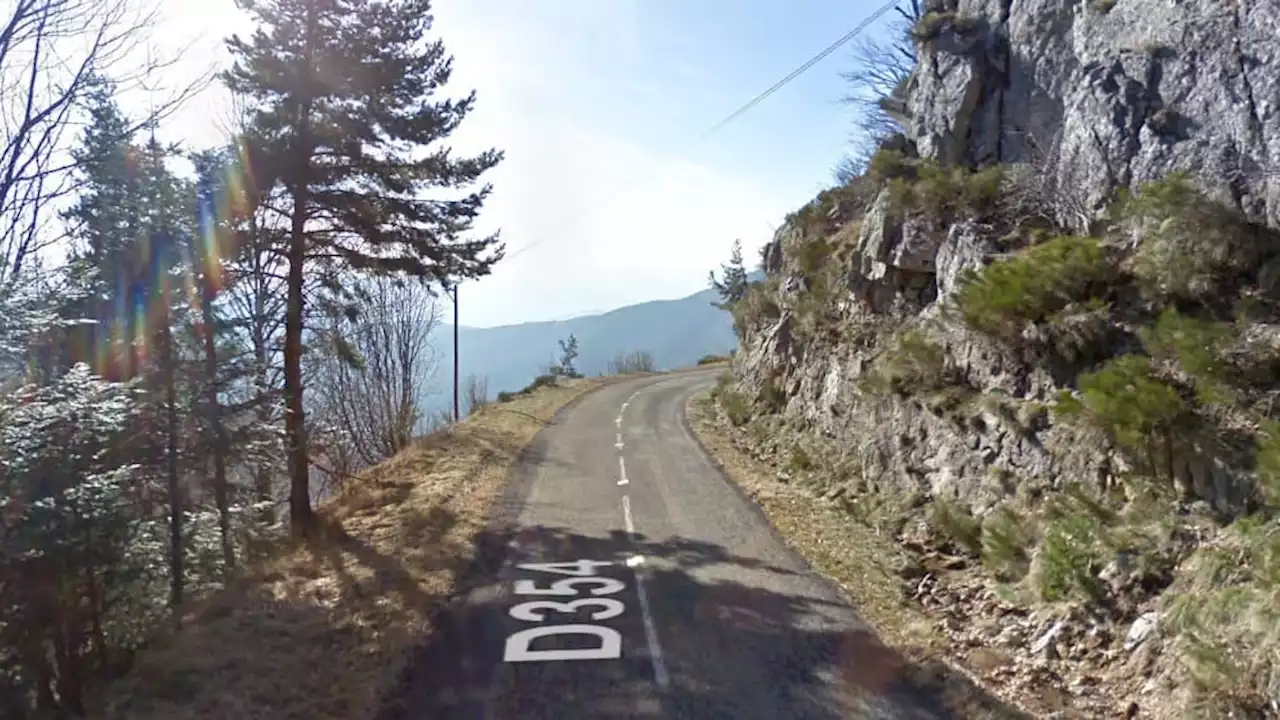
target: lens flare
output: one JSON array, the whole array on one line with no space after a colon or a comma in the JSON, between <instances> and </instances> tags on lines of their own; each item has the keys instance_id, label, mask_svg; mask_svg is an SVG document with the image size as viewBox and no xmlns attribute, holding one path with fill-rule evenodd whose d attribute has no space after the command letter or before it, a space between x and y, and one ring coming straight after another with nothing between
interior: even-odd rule
<instances>
[{"instance_id":1,"label":"lens flare","mask_svg":"<svg viewBox=\"0 0 1280 720\"><path fill-rule=\"evenodd\" d=\"M194 206L181 209L191 218L191 237L170 231L139 237L129 252L120 257L112 271L115 280L112 297L98 305L97 322L72 335L67 346L73 361L89 361L100 375L113 379L127 380L154 361L155 339L163 324L172 321L168 311L174 301L185 300L194 312L193 316L199 324L202 300L213 301L226 287L225 261L235 253L233 227L251 211L250 190L252 185L246 144L237 138L228 161L206 180L214 186L196 194ZM143 173L146 159L138 148L129 147L124 154L130 173Z\"/></svg>"}]
</instances>

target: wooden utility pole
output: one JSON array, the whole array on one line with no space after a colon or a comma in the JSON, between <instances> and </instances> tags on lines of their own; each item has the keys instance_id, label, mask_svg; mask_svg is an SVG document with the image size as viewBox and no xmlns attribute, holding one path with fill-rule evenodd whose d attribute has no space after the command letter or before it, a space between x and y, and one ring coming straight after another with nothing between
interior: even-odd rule
<instances>
[{"instance_id":1,"label":"wooden utility pole","mask_svg":"<svg viewBox=\"0 0 1280 720\"><path fill-rule=\"evenodd\" d=\"M455 282L452 287L453 315L453 419L455 424L460 420L459 387L459 331L458 327L459 317L458 294L458 282Z\"/></svg>"}]
</instances>

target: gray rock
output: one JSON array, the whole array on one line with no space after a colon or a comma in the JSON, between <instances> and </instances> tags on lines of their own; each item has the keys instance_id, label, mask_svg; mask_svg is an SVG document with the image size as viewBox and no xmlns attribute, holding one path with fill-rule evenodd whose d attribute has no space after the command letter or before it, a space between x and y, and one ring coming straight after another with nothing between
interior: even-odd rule
<instances>
[{"instance_id":1,"label":"gray rock","mask_svg":"<svg viewBox=\"0 0 1280 720\"><path fill-rule=\"evenodd\" d=\"M980 270L986 263L986 258L992 251L989 241L983 236L980 229L972 221L964 221L951 226L945 240L939 246L933 263L936 272L937 294L940 301L950 296L957 288L964 272Z\"/></svg>"},{"instance_id":2,"label":"gray rock","mask_svg":"<svg viewBox=\"0 0 1280 720\"><path fill-rule=\"evenodd\" d=\"M1036 639L1032 644L1030 650L1032 654L1040 655L1050 650L1052 646L1065 627L1065 621L1058 620Z\"/></svg>"},{"instance_id":3,"label":"gray rock","mask_svg":"<svg viewBox=\"0 0 1280 720\"><path fill-rule=\"evenodd\" d=\"M1130 627L1125 640L1124 647L1126 651L1131 651L1143 643L1157 629L1159 618L1158 612L1150 611L1138 617Z\"/></svg>"},{"instance_id":4,"label":"gray rock","mask_svg":"<svg viewBox=\"0 0 1280 720\"><path fill-rule=\"evenodd\" d=\"M1130 552L1121 551L1099 572L1099 579L1111 586L1113 592L1117 592L1132 582L1136 569L1136 556Z\"/></svg>"}]
</instances>

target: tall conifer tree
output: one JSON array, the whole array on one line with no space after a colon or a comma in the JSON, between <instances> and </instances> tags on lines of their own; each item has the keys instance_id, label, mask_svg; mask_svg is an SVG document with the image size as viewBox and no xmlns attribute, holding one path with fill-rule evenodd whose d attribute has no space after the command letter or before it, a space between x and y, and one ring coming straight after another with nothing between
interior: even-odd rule
<instances>
[{"instance_id":1,"label":"tall conifer tree","mask_svg":"<svg viewBox=\"0 0 1280 720\"><path fill-rule=\"evenodd\" d=\"M429 0L237 0L260 25L250 37L228 40L236 63L224 76L229 88L250 102L253 112L249 142L256 181L283 186L291 230L283 252L288 264L284 373L289 464L291 525L296 536L307 535L312 526L301 364L309 273L337 273L345 269L451 281L486 274L503 253L496 236L464 239L490 190L477 180L502 158L494 149L471 157L456 157L443 143L474 106L474 92L456 101L436 97L451 75L451 60L440 41L427 39L432 22Z\"/></svg>"}]
</instances>

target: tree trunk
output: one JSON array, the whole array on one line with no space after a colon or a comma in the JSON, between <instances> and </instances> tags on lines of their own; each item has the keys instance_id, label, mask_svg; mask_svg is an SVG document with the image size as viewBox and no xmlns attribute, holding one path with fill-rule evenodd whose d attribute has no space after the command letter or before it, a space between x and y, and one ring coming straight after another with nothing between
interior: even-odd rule
<instances>
[{"instance_id":1,"label":"tree trunk","mask_svg":"<svg viewBox=\"0 0 1280 720\"><path fill-rule=\"evenodd\" d=\"M229 502L229 491L226 469L226 456L228 449L227 435L221 416L221 407L218 397L216 338L214 326L215 319L212 306L212 284L206 276L201 291L202 298L201 307L204 332L207 416L213 435L214 491L219 520L219 529L225 567L229 573L235 566L235 552L231 529Z\"/></svg>"},{"instance_id":2,"label":"tree trunk","mask_svg":"<svg viewBox=\"0 0 1280 720\"><path fill-rule=\"evenodd\" d=\"M291 532L295 538L307 538L313 529L314 519L310 502L308 456L305 426L301 364L303 317L303 289L305 253L305 212L307 201L305 184L299 183L294 190L294 203L290 244L284 358L284 378L286 402L285 428L288 446L288 461L290 476L290 514Z\"/></svg>"},{"instance_id":3,"label":"tree trunk","mask_svg":"<svg viewBox=\"0 0 1280 720\"><path fill-rule=\"evenodd\" d=\"M310 173L313 152L310 128L312 105L310 70L304 70L300 91L301 99L296 118L297 139L292 159L295 165L287 170L293 174L289 187L293 202L288 259L286 323L284 357L284 379L286 402L285 428L288 445L288 461L290 476L290 512L291 534L298 539L310 537L314 529L314 516L310 503L308 453L303 398L304 392L301 365L304 306L304 266L306 258L306 223L308 216ZM305 54L310 58L317 25L317 8L308 4L304 36Z\"/></svg>"},{"instance_id":4,"label":"tree trunk","mask_svg":"<svg viewBox=\"0 0 1280 720\"><path fill-rule=\"evenodd\" d=\"M271 408L265 397L268 393L269 377L268 365L269 353L266 329L266 316L262 288L258 286L255 290L253 327L252 327L258 396L256 414L259 425L264 427L271 422ZM272 483L272 469L269 464L260 461L255 465L254 476L256 500L264 505L259 521L265 526L272 526L276 520L275 503L276 499Z\"/></svg>"},{"instance_id":5,"label":"tree trunk","mask_svg":"<svg viewBox=\"0 0 1280 720\"><path fill-rule=\"evenodd\" d=\"M169 313L165 312L162 330L162 347L161 368L165 392L167 481L170 509L170 548L171 560L170 606L173 612L175 625L180 625L184 585L183 505L179 479L178 456L178 405L174 367L175 357ZM165 301L169 301L166 292Z\"/></svg>"}]
</instances>

